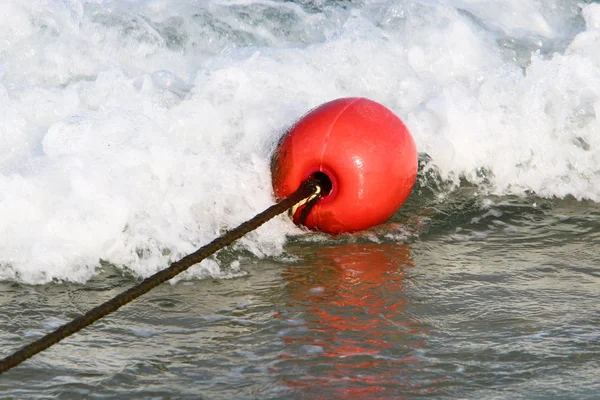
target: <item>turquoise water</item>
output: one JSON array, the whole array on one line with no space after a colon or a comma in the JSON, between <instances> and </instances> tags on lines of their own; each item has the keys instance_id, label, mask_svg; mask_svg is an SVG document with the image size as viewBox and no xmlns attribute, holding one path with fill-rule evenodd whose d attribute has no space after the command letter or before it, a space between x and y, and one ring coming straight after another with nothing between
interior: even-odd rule
<instances>
[{"instance_id":1,"label":"turquoise water","mask_svg":"<svg viewBox=\"0 0 600 400\"><path fill-rule=\"evenodd\" d=\"M413 135L421 157L418 184L408 202L389 222L367 232L335 237L302 231L282 215L227 249L99 322L0 376L0 398L229 399L388 399L399 398L598 399L600 367L600 266L598 253L600 202L600 3L565 0L454 0L270 1L78 0L35 2L10 0L0 3L0 352L3 357L131 286L273 204L269 163L277 141L291 124L313 106L344 96L364 96L384 104L402 118Z\"/></svg>"}]
</instances>

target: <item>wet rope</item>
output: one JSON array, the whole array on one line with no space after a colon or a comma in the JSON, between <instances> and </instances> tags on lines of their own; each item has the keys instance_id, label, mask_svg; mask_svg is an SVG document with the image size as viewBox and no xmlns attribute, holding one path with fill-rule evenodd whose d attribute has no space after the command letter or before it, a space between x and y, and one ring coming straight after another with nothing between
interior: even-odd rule
<instances>
[{"instance_id":1,"label":"wet rope","mask_svg":"<svg viewBox=\"0 0 600 400\"><path fill-rule=\"evenodd\" d=\"M274 217L284 212L300 202L312 197L319 189L319 183L314 179L309 179L302 184L298 190L288 197L206 245L196 251L173 263L167 268L158 272L135 286L87 312L39 339L23 347L11 355L0 361L0 374L18 365L24 361L109 314L113 312L159 285L167 281L248 233L254 230Z\"/></svg>"},{"instance_id":2,"label":"wet rope","mask_svg":"<svg viewBox=\"0 0 600 400\"><path fill-rule=\"evenodd\" d=\"M294 205L291 209L292 218L299 207L304 205L300 213L299 220L300 225L306 225L306 221L312 209L321 198L322 197L321 188L320 186L317 186L316 191L309 197Z\"/></svg>"}]
</instances>

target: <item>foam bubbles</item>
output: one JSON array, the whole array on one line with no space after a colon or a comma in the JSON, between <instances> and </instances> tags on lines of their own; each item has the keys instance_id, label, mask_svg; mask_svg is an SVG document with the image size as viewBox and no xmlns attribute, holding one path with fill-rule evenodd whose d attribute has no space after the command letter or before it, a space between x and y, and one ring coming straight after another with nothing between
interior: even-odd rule
<instances>
[{"instance_id":1,"label":"foam bubbles","mask_svg":"<svg viewBox=\"0 0 600 400\"><path fill-rule=\"evenodd\" d=\"M600 200L599 173L600 59L597 52L600 6L564 0L533 2L484 0L428 1L365 0L361 2L193 1L156 0L140 1L53 1L31 3L9 0L0 5L0 237L0 278L41 284L53 280L85 281L95 274L101 259L145 277L272 204L268 159L279 137L292 122L317 104L342 96L367 96L388 106L404 119L413 133L420 152L430 155L429 168L435 168L446 181L488 182L497 194L534 192L544 196L570 196ZM286 234L301 232L282 216L241 240L235 247L262 257L281 254ZM238 268L209 259L185 277L229 277L240 273Z\"/></svg>"}]
</instances>

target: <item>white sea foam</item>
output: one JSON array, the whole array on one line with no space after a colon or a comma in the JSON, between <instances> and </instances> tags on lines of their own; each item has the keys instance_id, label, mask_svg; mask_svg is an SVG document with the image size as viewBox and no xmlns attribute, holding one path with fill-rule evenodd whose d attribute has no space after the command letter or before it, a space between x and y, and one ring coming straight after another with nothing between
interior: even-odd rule
<instances>
[{"instance_id":1,"label":"white sea foam","mask_svg":"<svg viewBox=\"0 0 600 400\"><path fill-rule=\"evenodd\" d=\"M0 278L40 283L54 279L84 281L92 276L102 259L146 276L272 204L268 159L276 142L287 126L313 106L341 96L365 96L386 104L405 120L415 137L419 151L430 155L432 164L445 179L457 182L461 176L477 184L484 173L498 194L534 192L543 196L572 196L600 201L600 17L600 5L563 0L532 1L466 0L368 0L357 2L241 0L200 2L168 0L128 1L6 1L0 3ZM277 255L282 249L286 234L298 231L282 216L240 242L239 246L258 255ZM187 276L227 275L215 261L208 261Z\"/></svg>"}]
</instances>

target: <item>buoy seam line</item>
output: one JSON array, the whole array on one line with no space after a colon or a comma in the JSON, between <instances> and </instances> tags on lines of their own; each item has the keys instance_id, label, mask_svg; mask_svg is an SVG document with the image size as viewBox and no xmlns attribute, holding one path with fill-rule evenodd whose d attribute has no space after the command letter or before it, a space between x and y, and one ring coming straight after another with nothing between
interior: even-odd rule
<instances>
[{"instance_id":1,"label":"buoy seam line","mask_svg":"<svg viewBox=\"0 0 600 400\"><path fill-rule=\"evenodd\" d=\"M0 374L3 373L65 338L75 333L132 301L157 286L171 279L177 275L262 225L274 217L284 212L299 202L311 197L316 193L319 187L317 180L311 178L304 181L296 191L286 198L268 208L251 219L246 221L194 252L173 263L168 267L143 280L142 282L87 312L39 339L25 346L0 361Z\"/></svg>"},{"instance_id":2,"label":"buoy seam line","mask_svg":"<svg viewBox=\"0 0 600 400\"><path fill-rule=\"evenodd\" d=\"M337 122L337 121L346 110L347 109L355 103L361 99L359 98L355 98L348 104L336 115L334 119L331 123L328 130L327 135L324 140L324 143L319 162L319 171L323 173L323 160L329 139L330 136L333 129L333 128Z\"/></svg>"}]
</instances>

